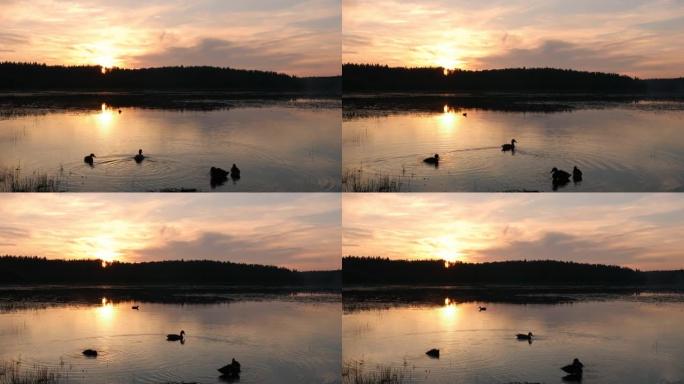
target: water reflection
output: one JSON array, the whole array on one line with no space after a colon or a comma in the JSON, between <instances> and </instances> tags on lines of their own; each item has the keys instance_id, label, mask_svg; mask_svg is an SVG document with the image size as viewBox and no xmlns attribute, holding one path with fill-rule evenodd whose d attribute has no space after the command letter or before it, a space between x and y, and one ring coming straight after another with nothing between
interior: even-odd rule
<instances>
[{"instance_id":1,"label":"water reflection","mask_svg":"<svg viewBox=\"0 0 684 384\"><path fill-rule=\"evenodd\" d=\"M340 189L340 108L328 102L270 102L253 100L230 109L203 108L191 109L169 109L114 106L106 102L98 102L96 110L46 108L47 113L13 114L12 110L0 111L0 115L8 114L8 118L0 119L0 169L17 168L22 176L45 174L59 181L59 191L149 191L172 190L223 191L332 191ZM234 162L241 170L241 178L211 188L209 171L212 166L229 169ZM143 163L137 165L133 158L141 147L147 157ZM84 155L96 154L92 168L84 162Z\"/></svg>"},{"instance_id":2,"label":"water reflection","mask_svg":"<svg viewBox=\"0 0 684 384\"><path fill-rule=\"evenodd\" d=\"M241 383L335 383L340 381L340 332L341 304L337 302L321 302L301 301L291 297L254 301L249 300L207 305L192 304L178 305L152 303L114 302L103 296L97 305L57 305L0 312L0 362L20 362L21 369L36 370L47 368L59 374L62 382L77 383L110 383L114 382L167 383L192 382L221 383L217 369L229 363L233 357L242 364ZM166 334L177 333L181 329L186 331L186 343L171 343L166 340ZM86 358L81 352L86 349L95 349L98 353L96 358ZM134 304L139 306L139 310L131 309Z\"/></svg>"},{"instance_id":3,"label":"water reflection","mask_svg":"<svg viewBox=\"0 0 684 384\"><path fill-rule=\"evenodd\" d=\"M441 304L396 304L388 306L377 303L362 303L345 302L346 310L342 322L343 360L347 365L370 373L388 369L405 378L404 382L417 383L485 382L492 383L533 382L560 383L565 373L559 369L577 357L585 364L583 383L619 383L678 382L684 380L684 367L680 363L684 357L684 294L621 296L593 295L579 297L571 304L514 304L499 302L460 302L452 297L446 297ZM518 342L516 333L534 332L534 343ZM431 359L424 353L433 347L440 350L440 359ZM486 306L488 310L480 311L479 306Z\"/></svg>"},{"instance_id":4,"label":"water reflection","mask_svg":"<svg viewBox=\"0 0 684 384\"><path fill-rule=\"evenodd\" d=\"M583 171L583 182L557 186L559 191L684 191L684 139L681 133L681 123L684 119L684 102L652 101L631 104L593 101L589 103L564 101L564 109L547 100L531 103L508 110L495 108L496 104L483 107L433 102L429 105L413 104L401 99L393 106L370 99L345 103L345 119L343 123L343 167L346 171L360 171L366 184L387 178L401 182L401 191L551 191L554 187L549 171L555 167L572 173L574 165ZM421 160L436 153L440 156L439 167L428 166ZM510 142L514 137L517 141L515 151L502 152L501 145Z\"/></svg>"}]
</instances>

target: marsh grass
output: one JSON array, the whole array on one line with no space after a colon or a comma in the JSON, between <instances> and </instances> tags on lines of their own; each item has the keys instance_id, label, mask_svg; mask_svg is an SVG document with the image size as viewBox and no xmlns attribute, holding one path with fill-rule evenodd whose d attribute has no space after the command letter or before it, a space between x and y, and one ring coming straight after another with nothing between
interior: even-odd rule
<instances>
[{"instance_id":1,"label":"marsh grass","mask_svg":"<svg viewBox=\"0 0 684 384\"><path fill-rule=\"evenodd\" d=\"M402 184L401 179L387 175L378 175L373 178L363 178L363 170L359 168L360 169L344 169L342 176L342 186L343 192L400 192Z\"/></svg>"},{"instance_id":2,"label":"marsh grass","mask_svg":"<svg viewBox=\"0 0 684 384\"><path fill-rule=\"evenodd\" d=\"M0 192L57 192L62 191L62 182L60 178L48 176L47 174L35 172L27 176L23 176L19 168L12 168L6 167L0 169Z\"/></svg>"},{"instance_id":3,"label":"marsh grass","mask_svg":"<svg viewBox=\"0 0 684 384\"><path fill-rule=\"evenodd\" d=\"M375 369L371 371L365 371L363 363L356 360L344 362L342 369L342 384L401 384L406 382L406 375L404 371L399 369L385 366L379 366Z\"/></svg>"},{"instance_id":4,"label":"marsh grass","mask_svg":"<svg viewBox=\"0 0 684 384\"><path fill-rule=\"evenodd\" d=\"M23 369L22 363L18 361L13 361L11 362L0 362L0 384L48 384L57 383L58 375L50 369L43 367L34 366L29 369Z\"/></svg>"}]
</instances>

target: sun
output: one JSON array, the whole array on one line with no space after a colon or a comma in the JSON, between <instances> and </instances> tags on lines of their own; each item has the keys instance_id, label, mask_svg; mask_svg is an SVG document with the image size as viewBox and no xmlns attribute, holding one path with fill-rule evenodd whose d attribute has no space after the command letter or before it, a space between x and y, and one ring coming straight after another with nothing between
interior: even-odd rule
<instances>
[{"instance_id":1,"label":"sun","mask_svg":"<svg viewBox=\"0 0 684 384\"><path fill-rule=\"evenodd\" d=\"M453 263L461 259L462 259L463 255L460 249L460 246L456 240L451 237L444 236L437 239L434 246L435 250L434 251L435 255L446 262Z\"/></svg>"},{"instance_id":2,"label":"sun","mask_svg":"<svg viewBox=\"0 0 684 384\"><path fill-rule=\"evenodd\" d=\"M103 267L111 263L121 255L117 248L116 242L112 238L105 236L99 236L94 239L93 246L93 256L94 256L103 262Z\"/></svg>"},{"instance_id":3,"label":"sun","mask_svg":"<svg viewBox=\"0 0 684 384\"><path fill-rule=\"evenodd\" d=\"M101 71L104 75L106 73L118 64L119 61L116 54L116 48L109 42L105 41L101 41L93 45L91 49L92 55L91 59L93 63L101 67Z\"/></svg>"}]
</instances>

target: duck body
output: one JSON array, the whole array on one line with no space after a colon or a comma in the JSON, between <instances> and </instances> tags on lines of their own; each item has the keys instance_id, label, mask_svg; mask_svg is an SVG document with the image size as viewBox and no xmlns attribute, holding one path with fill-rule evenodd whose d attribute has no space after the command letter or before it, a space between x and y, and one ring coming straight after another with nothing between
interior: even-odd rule
<instances>
[{"instance_id":1,"label":"duck body","mask_svg":"<svg viewBox=\"0 0 684 384\"><path fill-rule=\"evenodd\" d=\"M437 349L433 348L426 352L426 355L433 358L438 358L440 357L440 353L439 349Z\"/></svg>"},{"instance_id":2,"label":"duck body","mask_svg":"<svg viewBox=\"0 0 684 384\"><path fill-rule=\"evenodd\" d=\"M528 334L517 334L516 337L519 340L524 340L531 341L533 337L533 335L530 331Z\"/></svg>"},{"instance_id":3,"label":"duck body","mask_svg":"<svg viewBox=\"0 0 684 384\"><path fill-rule=\"evenodd\" d=\"M583 174L581 170L576 166L573 168L572 179L573 177L573 182L577 182L575 183L582 181L583 177Z\"/></svg>"},{"instance_id":4,"label":"duck body","mask_svg":"<svg viewBox=\"0 0 684 384\"><path fill-rule=\"evenodd\" d=\"M510 144L503 144L501 147L503 152L504 151L511 151L515 150L515 145L517 142L517 140L516 139L512 139Z\"/></svg>"},{"instance_id":5,"label":"duck body","mask_svg":"<svg viewBox=\"0 0 684 384\"><path fill-rule=\"evenodd\" d=\"M95 155L91 153L90 155L84 157L84 162L92 166L94 163L94 158L96 157Z\"/></svg>"},{"instance_id":6,"label":"duck body","mask_svg":"<svg viewBox=\"0 0 684 384\"><path fill-rule=\"evenodd\" d=\"M575 357L572 364L567 365L561 368L564 372L577 375L577 374L582 375L584 365L576 358Z\"/></svg>"},{"instance_id":7,"label":"duck body","mask_svg":"<svg viewBox=\"0 0 684 384\"><path fill-rule=\"evenodd\" d=\"M233 180L237 180L240 179L241 175L240 169L235 165L237 164L233 164L230 170L230 175Z\"/></svg>"},{"instance_id":8,"label":"duck body","mask_svg":"<svg viewBox=\"0 0 684 384\"><path fill-rule=\"evenodd\" d=\"M211 167L210 170L211 185L214 187L218 185L222 185L227 179L229 172L217 167Z\"/></svg>"},{"instance_id":9,"label":"duck body","mask_svg":"<svg viewBox=\"0 0 684 384\"><path fill-rule=\"evenodd\" d=\"M134 160L138 163L141 163L145 158L145 157L142 153L142 149L139 149L138 154L134 156Z\"/></svg>"},{"instance_id":10,"label":"duck body","mask_svg":"<svg viewBox=\"0 0 684 384\"><path fill-rule=\"evenodd\" d=\"M181 334L167 334L167 341L182 341L184 338L185 333L182 329L180 333Z\"/></svg>"},{"instance_id":11,"label":"duck body","mask_svg":"<svg viewBox=\"0 0 684 384\"><path fill-rule=\"evenodd\" d=\"M87 349L82 352L82 353L84 356L91 357L97 357L98 353L96 350L91 349Z\"/></svg>"},{"instance_id":12,"label":"duck body","mask_svg":"<svg viewBox=\"0 0 684 384\"><path fill-rule=\"evenodd\" d=\"M135 305L137 306L132 306L132 309L135 310L139 310L139 306Z\"/></svg>"},{"instance_id":13,"label":"duck body","mask_svg":"<svg viewBox=\"0 0 684 384\"><path fill-rule=\"evenodd\" d=\"M438 154L435 154L434 156L426 158L423 161L424 163L434 165L438 165L440 160L440 158Z\"/></svg>"},{"instance_id":14,"label":"duck body","mask_svg":"<svg viewBox=\"0 0 684 384\"><path fill-rule=\"evenodd\" d=\"M480 306L479 309L479 311L485 311L488 309L485 307Z\"/></svg>"},{"instance_id":15,"label":"duck body","mask_svg":"<svg viewBox=\"0 0 684 384\"><path fill-rule=\"evenodd\" d=\"M241 368L240 363L233 358L230 364L228 364L218 369L219 372L221 373L225 376L231 378L238 377L241 371Z\"/></svg>"}]
</instances>

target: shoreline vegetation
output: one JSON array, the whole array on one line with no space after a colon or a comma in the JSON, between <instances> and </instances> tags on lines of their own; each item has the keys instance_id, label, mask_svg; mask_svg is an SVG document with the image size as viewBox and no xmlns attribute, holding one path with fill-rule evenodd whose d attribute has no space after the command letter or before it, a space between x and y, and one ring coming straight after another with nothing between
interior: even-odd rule
<instances>
[{"instance_id":1,"label":"shoreline vegetation","mask_svg":"<svg viewBox=\"0 0 684 384\"><path fill-rule=\"evenodd\" d=\"M104 68L100 66L71 66L49 65L36 63L0 62L0 90L101 90L213 90L236 91L295 92L305 94L316 94L339 95L341 91L341 76L315 77L299 77L273 72L205 66L181 66L132 69L118 68Z\"/></svg>"},{"instance_id":2,"label":"shoreline vegetation","mask_svg":"<svg viewBox=\"0 0 684 384\"><path fill-rule=\"evenodd\" d=\"M51 259L36 257L20 257L7 255L0 257L0 285L26 285L47 284L77 286L92 285L139 285L143 286L166 285L185 285L241 287L306 287L337 290L341 288L341 270L311 271L299 271L275 266L204 260L186 260L131 263L115 261L109 262L94 259L76 260Z\"/></svg>"},{"instance_id":3,"label":"shoreline vegetation","mask_svg":"<svg viewBox=\"0 0 684 384\"><path fill-rule=\"evenodd\" d=\"M684 270L658 271L643 271L617 266L548 260L530 260L489 262L483 263L448 262L443 260L391 260L387 258L347 256L342 259L343 286L386 286L390 285L403 286L566 286L664 287L684 289Z\"/></svg>"},{"instance_id":4,"label":"shoreline vegetation","mask_svg":"<svg viewBox=\"0 0 684 384\"><path fill-rule=\"evenodd\" d=\"M0 361L0 384L50 384L58 382L59 376L54 370L46 367L41 367L34 365L30 367L26 367L20 360L12 361Z\"/></svg>"},{"instance_id":5,"label":"shoreline vegetation","mask_svg":"<svg viewBox=\"0 0 684 384\"><path fill-rule=\"evenodd\" d=\"M567 93L655 95L659 94L684 96L684 77L671 79L642 79L611 73L593 72L551 68L513 68L482 70L464 70L460 69L450 70L440 67L390 67L386 65L346 63L342 67L343 85L343 92L402 92L542 92L563 94Z\"/></svg>"}]
</instances>

